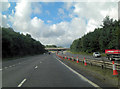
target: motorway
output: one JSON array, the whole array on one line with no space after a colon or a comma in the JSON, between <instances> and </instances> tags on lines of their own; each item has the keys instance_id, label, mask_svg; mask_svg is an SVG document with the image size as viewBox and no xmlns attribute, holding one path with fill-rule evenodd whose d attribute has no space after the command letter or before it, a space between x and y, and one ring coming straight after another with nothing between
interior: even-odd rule
<instances>
[{"instance_id":1,"label":"motorway","mask_svg":"<svg viewBox=\"0 0 120 89\"><path fill-rule=\"evenodd\" d=\"M29 57L19 59L8 61L3 62L3 66L1 72L2 70L2 87L97 87L98 85L92 82L84 77L80 74L70 68L59 60L57 56L54 54L48 55L50 54L42 54L44 55L40 55Z\"/></svg>"}]
</instances>

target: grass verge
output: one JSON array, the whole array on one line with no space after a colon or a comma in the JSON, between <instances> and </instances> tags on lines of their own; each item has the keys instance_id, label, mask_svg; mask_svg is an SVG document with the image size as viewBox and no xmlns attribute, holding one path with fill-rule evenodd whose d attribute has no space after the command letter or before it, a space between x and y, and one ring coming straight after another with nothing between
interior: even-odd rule
<instances>
[{"instance_id":1,"label":"grass verge","mask_svg":"<svg viewBox=\"0 0 120 89\"><path fill-rule=\"evenodd\" d=\"M92 56L94 54L92 53L80 52L76 52L66 51L73 54L79 54L84 55L88 55ZM105 57L107 55L105 53L101 53L101 56Z\"/></svg>"}]
</instances>

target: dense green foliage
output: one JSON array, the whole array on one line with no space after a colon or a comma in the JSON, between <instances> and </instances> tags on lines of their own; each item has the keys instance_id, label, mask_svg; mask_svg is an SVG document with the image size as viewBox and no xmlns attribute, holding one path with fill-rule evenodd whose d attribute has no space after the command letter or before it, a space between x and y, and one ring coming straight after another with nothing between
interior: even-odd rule
<instances>
[{"instance_id":1,"label":"dense green foliage","mask_svg":"<svg viewBox=\"0 0 120 89\"><path fill-rule=\"evenodd\" d=\"M72 52L88 52L88 53L97 51L104 52L106 48L107 49L120 49L120 21L113 21L113 19L110 19L109 16L105 16L107 17L103 20L103 24L101 28L97 28L93 31L95 32L90 32L85 35L82 37L73 41L72 45L70 47Z\"/></svg>"},{"instance_id":2,"label":"dense green foliage","mask_svg":"<svg viewBox=\"0 0 120 89\"><path fill-rule=\"evenodd\" d=\"M0 29L1 31L2 29L2 57L4 58L11 57L22 56L29 55L40 54L45 52L44 46L38 41L34 40L36 39L31 38L31 35L27 34L25 35L21 34L18 32L13 31L13 29L11 28L4 28Z\"/></svg>"},{"instance_id":3,"label":"dense green foliage","mask_svg":"<svg viewBox=\"0 0 120 89\"><path fill-rule=\"evenodd\" d=\"M45 48L64 48L62 46L50 45L46 45Z\"/></svg>"},{"instance_id":4,"label":"dense green foliage","mask_svg":"<svg viewBox=\"0 0 120 89\"><path fill-rule=\"evenodd\" d=\"M56 48L63 48L63 46L59 46Z\"/></svg>"},{"instance_id":5,"label":"dense green foliage","mask_svg":"<svg viewBox=\"0 0 120 89\"><path fill-rule=\"evenodd\" d=\"M49 48L57 48L57 46L55 45L47 45L44 47Z\"/></svg>"}]
</instances>

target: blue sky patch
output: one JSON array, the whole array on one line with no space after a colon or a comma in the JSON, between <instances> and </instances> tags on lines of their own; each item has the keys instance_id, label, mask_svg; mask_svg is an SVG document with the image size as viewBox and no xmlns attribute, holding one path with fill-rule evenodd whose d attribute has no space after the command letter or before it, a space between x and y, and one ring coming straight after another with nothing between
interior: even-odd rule
<instances>
[{"instance_id":1,"label":"blue sky patch","mask_svg":"<svg viewBox=\"0 0 120 89\"><path fill-rule=\"evenodd\" d=\"M12 14L12 9L15 13L15 10L16 2L10 2L10 6L7 11L3 11L2 13L3 15L7 15L7 16L11 14Z\"/></svg>"},{"instance_id":2,"label":"blue sky patch","mask_svg":"<svg viewBox=\"0 0 120 89\"><path fill-rule=\"evenodd\" d=\"M41 2L40 5L41 3L41 9L40 7L41 13L42 14L31 14L31 18L37 17L41 19L47 24L53 24L60 23L62 21L71 21L71 18L67 15L69 15L69 12L67 10L63 9L63 7L64 3L62 2L51 2L47 3L43 2L45 3ZM59 14L58 10L60 9L60 8L64 10L64 16L63 14ZM48 21L51 21L51 23L48 23Z\"/></svg>"}]
</instances>

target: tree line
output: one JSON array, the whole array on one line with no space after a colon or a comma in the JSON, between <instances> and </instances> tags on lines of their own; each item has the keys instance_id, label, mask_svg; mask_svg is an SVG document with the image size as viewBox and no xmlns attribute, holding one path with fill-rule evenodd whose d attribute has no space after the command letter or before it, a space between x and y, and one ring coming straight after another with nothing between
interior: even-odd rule
<instances>
[{"instance_id":1,"label":"tree line","mask_svg":"<svg viewBox=\"0 0 120 89\"><path fill-rule=\"evenodd\" d=\"M49 48L57 48L57 46L55 45L47 45L44 47Z\"/></svg>"},{"instance_id":2,"label":"tree line","mask_svg":"<svg viewBox=\"0 0 120 89\"><path fill-rule=\"evenodd\" d=\"M43 45L38 41L37 41L30 36L32 35L28 34L24 35L24 34L17 32L16 32L11 28L5 28L4 27L0 28L0 29L2 32L2 56L3 58L7 58L19 56L24 56L28 55L41 54L45 52L45 48L44 45Z\"/></svg>"},{"instance_id":3,"label":"tree line","mask_svg":"<svg viewBox=\"0 0 120 89\"><path fill-rule=\"evenodd\" d=\"M64 48L62 46L50 45L46 45L45 48Z\"/></svg>"},{"instance_id":4,"label":"tree line","mask_svg":"<svg viewBox=\"0 0 120 89\"><path fill-rule=\"evenodd\" d=\"M74 40L70 47L70 50L73 52L85 52L89 53L98 51L103 52L106 50L104 49L120 49L120 20L116 21L118 20L114 20L111 18L108 17L110 16L106 16L103 21L103 26L102 24L100 28L96 28L93 32L90 32L86 34L82 37L78 39Z\"/></svg>"}]
</instances>

